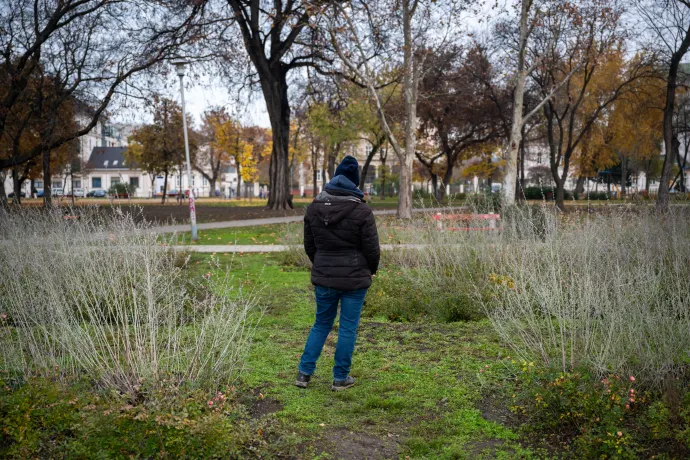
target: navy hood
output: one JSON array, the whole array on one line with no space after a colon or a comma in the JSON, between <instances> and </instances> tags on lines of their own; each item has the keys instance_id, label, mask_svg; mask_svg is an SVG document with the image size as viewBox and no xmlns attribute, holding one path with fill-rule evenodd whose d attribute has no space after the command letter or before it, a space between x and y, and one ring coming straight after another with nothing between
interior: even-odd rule
<instances>
[{"instance_id":1,"label":"navy hood","mask_svg":"<svg viewBox=\"0 0 690 460\"><path fill-rule=\"evenodd\" d=\"M365 198L364 197L364 193L349 179L343 175L335 175L325 187L326 192L334 192L340 194L345 194L355 196L361 199Z\"/></svg>"}]
</instances>

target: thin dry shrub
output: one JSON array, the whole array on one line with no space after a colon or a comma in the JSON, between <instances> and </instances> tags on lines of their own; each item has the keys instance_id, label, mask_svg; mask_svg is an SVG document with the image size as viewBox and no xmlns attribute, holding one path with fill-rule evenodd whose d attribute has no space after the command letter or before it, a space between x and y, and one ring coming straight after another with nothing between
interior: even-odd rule
<instances>
[{"instance_id":1,"label":"thin dry shrub","mask_svg":"<svg viewBox=\"0 0 690 460\"><path fill-rule=\"evenodd\" d=\"M105 387L136 395L143 388L160 386L214 388L234 381L242 371L252 332L261 311L252 293L233 289L228 275L202 280L205 296L195 295L185 270L185 262L171 248L175 239L162 241L146 224L135 223L135 216L118 213L109 217L91 211L76 209L71 213L79 218L64 219L62 212L27 211L0 216L0 315L0 369L10 377L59 372L63 376L86 377Z\"/></svg>"},{"instance_id":2,"label":"thin dry shrub","mask_svg":"<svg viewBox=\"0 0 690 460\"><path fill-rule=\"evenodd\" d=\"M690 277L690 218L685 208L674 208L671 213L657 214L644 208L625 208L601 214L577 214L563 215L547 207L504 210L501 221L502 231L440 231L430 228L425 234L425 246L412 256L401 257L396 262L414 270L404 270L422 289L425 285L433 289L451 277L457 280L457 286L470 291L477 306L488 316L499 335L523 358L567 371L585 367L600 375L611 373L633 375L640 381L649 385L660 385L664 380L685 377L690 355L690 297L686 296ZM464 279L472 279L471 285L463 284Z\"/></svg>"}]
</instances>

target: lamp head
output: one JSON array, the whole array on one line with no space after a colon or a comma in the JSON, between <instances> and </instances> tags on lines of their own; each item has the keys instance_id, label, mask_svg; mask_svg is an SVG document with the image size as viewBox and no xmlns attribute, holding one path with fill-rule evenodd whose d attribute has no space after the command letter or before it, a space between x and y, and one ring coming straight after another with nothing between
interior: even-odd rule
<instances>
[{"instance_id":1,"label":"lamp head","mask_svg":"<svg viewBox=\"0 0 690 460\"><path fill-rule=\"evenodd\" d=\"M185 76L185 67L187 63L187 62L181 59L176 60L171 63L175 66L177 75L181 77Z\"/></svg>"}]
</instances>

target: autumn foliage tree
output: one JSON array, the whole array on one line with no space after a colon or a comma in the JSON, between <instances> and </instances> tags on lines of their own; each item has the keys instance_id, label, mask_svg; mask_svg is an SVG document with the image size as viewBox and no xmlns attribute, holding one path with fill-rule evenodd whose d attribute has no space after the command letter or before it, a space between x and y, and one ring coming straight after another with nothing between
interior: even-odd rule
<instances>
[{"instance_id":1,"label":"autumn foliage tree","mask_svg":"<svg viewBox=\"0 0 690 460\"><path fill-rule=\"evenodd\" d=\"M40 127L32 146L14 150L10 155L0 155L0 170L31 162L43 164L45 204L51 205L51 155L64 145L92 130L113 101L124 98L127 93L140 95L145 79L138 85L129 84L133 78L143 74L198 38L198 17L204 6L198 3L172 8L141 2L67 0L44 2L13 0L0 7L0 108L0 138L16 137L16 129L22 125ZM71 123L74 118L72 110L77 102L91 106L84 124Z\"/></svg>"},{"instance_id":2,"label":"autumn foliage tree","mask_svg":"<svg viewBox=\"0 0 690 460\"><path fill-rule=\"evenodd\" d=\"M502 115L510 105L509 93L498 86L493 70L485 51L481 46L475 45L468 49L452 49L445 53L428 57L426 64L428 69L420 85L421 97L419 107L421 126L427 137L433 139L436 147L430 155L425 155L422 149L417 149L416 153L418 160L428 168L432 176L432 183L438 173L442 174L442 182L444 186L451 183L455 166L462 160L482 151L482 146L496 147L498 139L505 136L505 125ZM445 187L434 187L438 201L445 199ZM442 168L436 169L440 159L444 163Z\"/></svg>"},{"instance_id":3,"label":"autumn foliage tree","mask_svg":"<svg viewBox=\"0 0 690 460\"><path fill-rule=\"evenodd\" d=\"M155 97L152 108L153 116L153 123L145 125L137 129L129 138L129 144L125 154L128 163L135 164L151 175L152 179L159 174L164 174L164 181L162 197L162 203L165 203L169 176L177 167L179 174L183 174L180 167L185 161L185 149L183 133L183 123L181 107L173 100L167 98ZM189 139L190 158L195 158L198 146L196 136L191 135ZM188 127L192 121L188 119Z\"/></svg>"},{"instance_id":4,"label":"autumn foliage tree","mask_svg":"<svg viewBox=\"0 0 690 460\"><path fill-rule=\"evenodd\" d=\"M581 45L564 53L548 44L553 41L547 37L553 34L574 33L560 16L549 18L552 22L540 33L547 36L542 40L535 39L534 45L547 44L541 52L545 55L544 61L531 73L531 77L546 102L542 108L551 170L556 187L556 205L564 210L565 185L571 171L572 161L582 142L589 134L592 128L605 114L609 113L617 100L632 89L632 83L646 74L646 68L639 60L625 61L624 33L620 19L622 12L603 3L596 2L588 8L573 10L570 15L587 25L584 29L588 34L579 38ZM571 75L562 86L557 85Z\"/></svg>"},{"instance_id":5,"label":"autumn foliage tree","mask_svg":"<svg viewBox=\"0 0 690 460\"><path fill-rule=\"evenodd\" d=\"M231 133L235 125L230 116L224 108L211 108L203 113L202 118L202 126L200 132L200 141L204 143L204 148L199 148L196 157L194 167L209 183L209 197L214 196L216 189L216 183L221 177L223 171L230 163L232 152L236 148L232 140L228 138L228 131Z\"/></svg>"}]
</instances>

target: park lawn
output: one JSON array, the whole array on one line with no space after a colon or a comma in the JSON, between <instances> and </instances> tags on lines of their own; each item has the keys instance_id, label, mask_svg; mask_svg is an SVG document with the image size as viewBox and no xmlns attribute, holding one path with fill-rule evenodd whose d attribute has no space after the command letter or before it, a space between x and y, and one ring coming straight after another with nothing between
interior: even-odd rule
<instances>
[{"instance_id":1,"label":"park lawn","mask_svg":"<svg viewBox=\"0 0 690 460\"><path fill-rule=\"evenodd\" d=\"M381 318L362 318L352 370L358 385L339 394L330 391L335 339L334 333L329 337L309 390L294 387L297 363L314 317L313 293L307 269L281 266L280 255L253 254L220 256L192 255L190 270L194 277L209 272L213 275L217 265L230 267L236 284L246 289L256 289L267 309L257 329L241 388L254 397L262 409L259 416L270 421L274 437L298 444L290 446L300 452L300 458L333 458L336 451L345 458L364 458L381 455L385 458L531 458L535 454L521 447L513 430L482 417L484 400L480 369L499 360L505 352L487 321L442 324L434 323L393 323Z\"/></svg>"},{"instance_id":2,"label":"park lawn","mask_svg":"<svg viewBox=\"0 0 690 460\"><path fill-rule=\"evenodd\" d=\"M191 232L181 232L177 234L179 240L178 244L211 245L261 245L284 244L303 244L303 226L302 221L284 224L276 224L202 230L198 230L199 240L191 242ZM419 217L407 222L402 222L393 216L376 216L380 242L384 244L413 243L418 242L423 235L421 231L437 225L427 217ZM167 236L161 236L163 241Z\"/></svg>"},{"instance_id":3,"label":"park lawn","mask_svg":"<svg viewBox=\"0 0 690 460\"><path fill-rule=\"evenodd\" d=\"M260 225L248 227L241 227L203 230L198 230L199 240L195 242L191 242L191 232L186 232L179 235L183 243L187 244L210 245L264 245L279 244L282 236L288 227L286 224L274 224L270 225ZM299 229L301 233L301 225Z\"/></svg>"}]
</instances>

